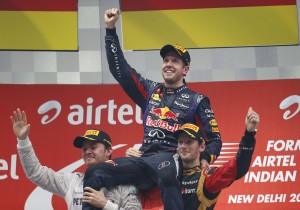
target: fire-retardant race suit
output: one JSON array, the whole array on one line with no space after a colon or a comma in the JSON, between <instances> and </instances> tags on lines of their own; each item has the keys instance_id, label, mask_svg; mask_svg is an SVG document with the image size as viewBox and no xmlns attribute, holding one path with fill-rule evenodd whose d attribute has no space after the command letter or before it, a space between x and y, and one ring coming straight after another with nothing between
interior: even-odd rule
<instances>
[{"instance_id":1,"label":"fire-retardant race suit","mask_svg":"<svg viewBox=\"0 0 300 210\"><path fill-rule=\"evenodd\" d=\"M222 166L218 168L214 167L209 170L201 170L199 166L191 169L184 170L183 174L182 183L182 189L184 204L184 209L189 210L191 209L196 210L196 209L203 210L212 210L216 203L221 190L227 187L232 184L235 180L239 179L247 173L251 163L252 155L254 151L255 145L255 137L254 139L255 132L249 132L246 130L244 135L239 145L239 149L234 159Z\"/></svg>"},{"instance_id":2,"label":"fire-retardant race suit","mask_svg":"<svg viewBox=\"0 0 300 210\"><path fill-rule=\"evenodd\" d=\"M29 138L25 140L18 140L18 146L17 144L18 151L22 165L27 177L34 183L40 187L63 198L68 206L68 210L82 210L83 182L84 174L77 172L72 173L62 172L56 172L49 168L41 165L35 153ZM137 188L132 185L121 185L123 186L118 186L108 191L109 190L104 189L105 196L108 200L103 210L140 210L142 209ZM45 205L42 202L41 206ZM43 210L43 207L39 208Z\"/></svg>"},{"instance_id":3,"label":"fire-retardant race suit","mask_svg":"<svg viewBox=\"0 0 300 210\"><path fill-rule=\"evenodd\" d=\"M167 88L163 85L144 78L131 67L124 58L115 29L106 29L106 51L110 70L114 77L118 82L127 94L142 110L143 114L144 132L143 143L140 150L145 153L161 150L164 151L177 150L177 141L173 134L182 124L189 122L197 125L205 131L207 148L202 157L210 163L213 162L220 152L222 144L218 127L213 111L210 106L210 101L205 95L197 93L191 90L184 84L180 87L175 89Z\"/></svg>"},{"instance_id":4,"label":"fire-retardant race suit","mask_svg":"<svg viewBox=\"0 0 300 210\"><path fill-rule=\"evenodd\" d=\"M202 157L210 163L214 161L220 152L222 144L217 124L208 98L202 94L197 93L189 89L185 83L179 88L167 88L162 84L145 79L132 68L128 64L123 55L115 29L106 29L106 37L105 37L107 57L110 70L114 77L132 100L142 109L143 114L144 136L142 145L140 149L143 153L142 157L138 159L134 158L116 158L114 167L108 164L102 164L98 167L90 167L86 172L84 186L91 186L96 189L102 186L109 187L119 184L131 183L142 189L146 190L158 185L161 191L162 198L165 206L165 210L169 210L183 209L183 204L181 194L179 190L180 185L181 165L173 155L176 151L177 147L177 141L173 134L182 124L189 122L197 124L205 131L207 143L207 148ZM87 206L84 210L91 209ZM118 172L118 178L115 177Z\"/></svg>"}]
</instances>

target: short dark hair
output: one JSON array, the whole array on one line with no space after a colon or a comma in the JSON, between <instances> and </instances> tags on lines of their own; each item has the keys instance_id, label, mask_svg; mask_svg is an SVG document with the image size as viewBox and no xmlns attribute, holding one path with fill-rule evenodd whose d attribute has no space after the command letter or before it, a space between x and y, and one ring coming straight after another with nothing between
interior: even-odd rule
<instances>
[{"instance_id":1,"label":"short dark hair","mask_svg":"<svg viewBox=\"0 0 300 210\"><path fill-rule=\"evenodd\" d=\"M106 151L107 150L111 148L113 148L107 144L102 143L105 147ZM109 158L110 161L112 159L112 155L110 155Z\"/></svg>"}]
</instances>

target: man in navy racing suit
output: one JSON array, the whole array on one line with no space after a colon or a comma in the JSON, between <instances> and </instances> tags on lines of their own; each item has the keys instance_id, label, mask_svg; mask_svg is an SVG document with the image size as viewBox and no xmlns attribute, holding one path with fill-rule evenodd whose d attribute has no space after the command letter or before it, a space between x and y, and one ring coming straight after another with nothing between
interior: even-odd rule
<instances>
[{"instance_id":1,"label":"man in navy racing suit","mask_svg":"<svg viewBox=\"0 0 300 210\"><path fill-rule=\"evenodd\" d=\"M115 23L119 16L118 9L110 10L111 19L107 22L106 36L105 40L107 57L111 73L131 99L142 109L143 114L144 134L142 147L140 148L141 152L146 153L159 150L164 151L177 150L177 142L174 137L174 133L183 123L190 122L196 124L204 130L207 146L205 151L202 156L208 163L212 163L219 155L222 144L218 127L212 108L211 109L209 98L188 88L184 80L184 76L189 72L191 58L188 51L179 45L167 45L162 48L160 52L163 59L162 73L165 83L161 84L144 78L134 69L127 63L122 52L116 32ZM177 64L181 61L181 65Z\"/></svg>"},{"instance_id":2,"label":"man in navy racing suit","mask_svg":"<svg viewBox=\"0 0 300 210\"><path fill-rule=\"evenodd\" d=\"M214 161L219 154L222 144L217 124L208 98L202 94L194 92L188 88L184 80L184 76L188 73L191 59L188 51L179 45L167 45L162 48L160 52L163 59L162 73L165 83L161 84L145 79L132 68L128 64L124 57L116 32L115 24L119 17L119 9L111 9L106 11L104 16L106 25L106 50L110 71L128 95L137 105L141 107L143 113L144 135L143 142L140 150L142 154L142 158L118 158L113 160L116 164L114 168L107 164L103 164L90 168L86 172L84 186L90 186L98 190L102 187L111 187L121 184L130 183L135 185L142 190L147 190L156 186L160 187L163 202L165 206L165 210L169 210L183 209L183 202L179 189L180 187L181 163L176 156L173 156L177 149L177 141L174 136L174 132L179 129L181 125L188 122L197 124L203 129L206 136L207 146L206 150L202 155L204 166L206 166ZM84 210L90 209L88 204Z\"/></svg>"}]
</instances>

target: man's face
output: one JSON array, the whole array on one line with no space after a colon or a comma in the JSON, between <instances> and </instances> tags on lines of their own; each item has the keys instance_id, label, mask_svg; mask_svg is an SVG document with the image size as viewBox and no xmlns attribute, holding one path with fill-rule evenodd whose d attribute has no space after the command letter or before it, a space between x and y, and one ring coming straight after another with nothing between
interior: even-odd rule
<instances>
[{"instance_id":1,"label":"man's face","mask_svg":"<svg viewBox=\"0 0 300 210\"><path fill-rule=\"evenodd\" d=\"M185 66L185 64L182 60L178 55L177 53L170 51L172 52L167 53L163 60L162 71L162 75L164 79L165 83L167 87L171 87L173 88L181 86L183 84L183 80L184 76L188 73L189 67L190 66Z\"/></svg>"},{"instance_id":2,"label":"man's face","mask_svg":"<svg viewBox=\"0 0 300 210\"><path fill-rule=\"evenodd\" d=\"M188 167L192 167L200 165L200 156L201 152L203 152L205 148L205 144L203 143L199 143L197 140L192 138L188 135L185 133L183 132L179 135L178 140L178 148L179 154L184 164L188 166Z\"/></svg>"},{"instance_id":3,"label":"man's face","mask_svg":"<svg viewBox=\"0 0 300 210\"><path fill-rule=\"evenodd\" d=\"M104 144L87 140L85 140L83 144L82 150L83 154L83 159L85 163L87 166L91 166L96 164L104 162L108 160L112 152L112 148L106 149Z\"/></svg>"}]
</instances>

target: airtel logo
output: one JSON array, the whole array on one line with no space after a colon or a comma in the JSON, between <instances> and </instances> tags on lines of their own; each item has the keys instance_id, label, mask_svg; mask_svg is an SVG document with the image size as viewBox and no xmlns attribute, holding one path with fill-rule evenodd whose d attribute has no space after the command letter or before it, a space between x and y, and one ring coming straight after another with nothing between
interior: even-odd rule
<instances>
[{"instance_id":1,"label":"airtel logo","mask_svg":"<svg viewBox=\"0 0 300 210\"><path fill-rule=\"evenodd\" d=\"M49 120L49 115L47 115L47 114L42 117L41 122L43 124L47 124L51 122L56 119L59 115L61 111L61 105L58 101L52 100L53 101L49 101L41 105L38 109L38 113L40 114L44 114L53 109L57 110L56 111L54 116L50 119Z\"/></svg>"},{"instance_id":2,"label":"airtel logo","mask_svg":"<svg viewBox=\"0 0 300 210\"><path fill-rule=\"evenodd\" d=\"M82 124L91 125L99 125L103 122L115 125L118 123L125 125L128 125L134 123L142 124L141 114L141 110L139 106L135 105L135 110L131 105L127 104L123 104L119 107L116 105L114 100L109 100L107 104L93 104L94 100L92 97L88 97L86 101L87 103L85 107L79 104L76 104L69 106L68 122L72 125L78 125ZM44 115L41 120L41 124L48 124L52 122L57 118L58 118L62 111L62 105L59 101L55 100L49 100L41 105L38 109L38 114ZM54 116L49 116L47 113L53 110L55 111Z\"/></svg>"},{"instance_id":3,"label":"airtel logo","mask_svg":"<svg viewBox=\"0 0 300 210\"><path fill-rule=\"evenodd\" d=\"M286 98L280 103L279 108L283 110L286 109L288 109L284 112L283 117L284 120L288 120L290 119L299 113L300 109L300 96L296 95L292 95ZM294 113L291 113L291 112L288 108L294 104L298 105L297 108Z\"/></svg>"}]
</instances>

